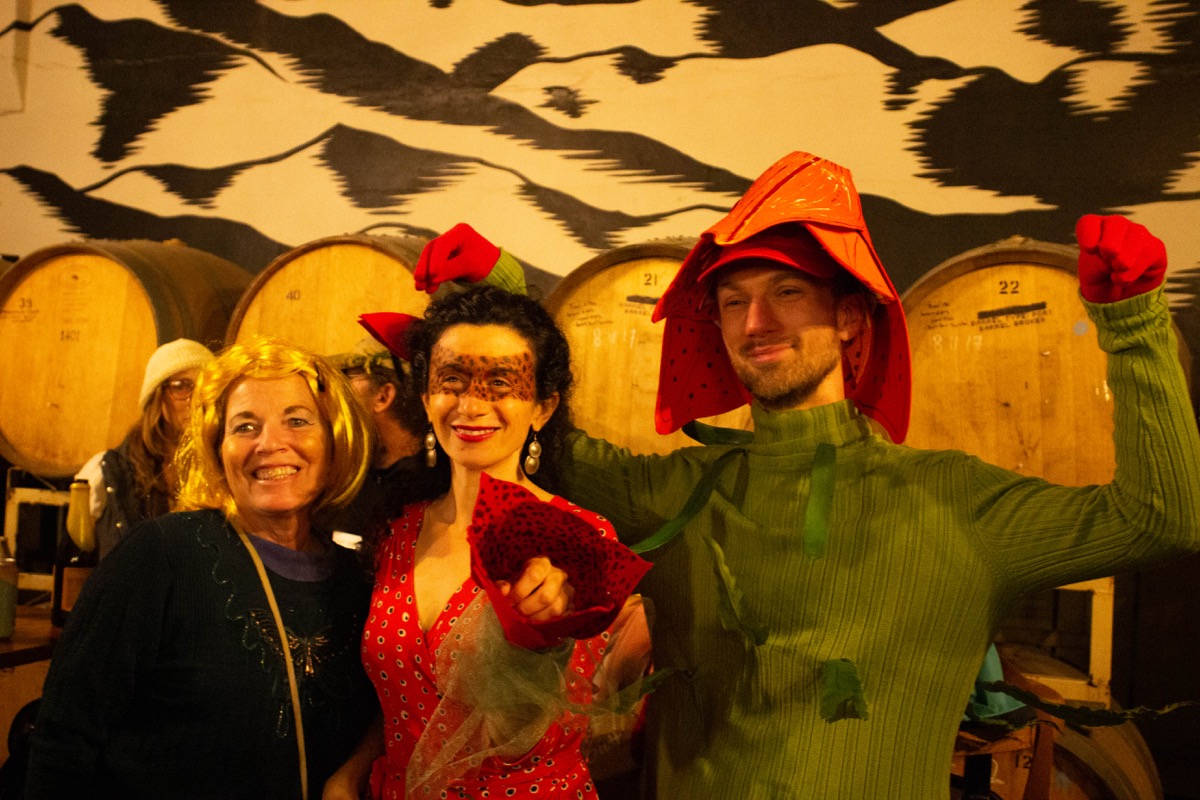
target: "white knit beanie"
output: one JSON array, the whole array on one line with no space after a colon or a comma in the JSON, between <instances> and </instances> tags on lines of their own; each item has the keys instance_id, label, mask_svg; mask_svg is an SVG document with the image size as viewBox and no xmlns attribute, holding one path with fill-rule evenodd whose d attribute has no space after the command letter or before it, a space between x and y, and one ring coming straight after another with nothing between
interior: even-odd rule
<instances>
[{"instance_id":1,"label":"white knit beanie","mask_svg":"<svg viewBox=\"0 0 1200 800\"><path fill-rule=\"evenodd\" d=\"M139 407L144 407L158 385L178 372L201 367L214 358L214 354L205 346L195 341L181 338L162 345L152 354L147 363L139 399Z\"/></svg>"}]
</instances>

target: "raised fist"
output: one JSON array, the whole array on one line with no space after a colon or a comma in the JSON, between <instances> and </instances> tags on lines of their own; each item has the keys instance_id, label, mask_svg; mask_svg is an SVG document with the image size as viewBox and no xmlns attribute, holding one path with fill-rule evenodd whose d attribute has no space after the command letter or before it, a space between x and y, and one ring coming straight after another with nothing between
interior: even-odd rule
<instances>
[{"instance_id":1,"label":"raised fist","mask_svg":"<svg viewBox=\"0 0 1200 800\"><path fill-rule=\"evenodd\" d=\"M1114 302L1151 291L1162 283L1167 265L1167 255L1163 242L1149 232L1145 227L1119 215L1101 216L1088 214L1082 217L1076 224L1076 234L1080 249L1078 267L1081 293L1086 300L1097 303Z\"/></svg>"},{"instance_id":2,"label":"raised fist","mask_svg":"<svg viewBox=\"0 0 1200 800\"><path fill-rule=\"evenodd\" d=\"M459 223L446 232L427 243L420 254L414 273L415 289L433 294L443 282L450 281L478 282L488 276L500 256L500 248L494 245L465 223Z\"/></svg>"}]
</instances>

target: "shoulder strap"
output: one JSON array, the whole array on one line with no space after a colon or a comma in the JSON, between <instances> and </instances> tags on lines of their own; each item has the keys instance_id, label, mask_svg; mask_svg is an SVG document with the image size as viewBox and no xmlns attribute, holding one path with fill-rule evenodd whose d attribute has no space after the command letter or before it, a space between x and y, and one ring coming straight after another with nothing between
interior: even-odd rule
<instances>
[{"instance_id":1,"label":"shoulder strap","mask_svg":"<svg viewBox=\"0 0 1200 800\"><path fill-rule=\"evenodd\" d=\"M256 549L238 525L234 524L234 529L249 553L265 592L279 635L290 692L296 731L302 800L308 800L308 782L305 743L298 688L290 645L281 614L262 561Z\"/></svg>"}]
</instances>

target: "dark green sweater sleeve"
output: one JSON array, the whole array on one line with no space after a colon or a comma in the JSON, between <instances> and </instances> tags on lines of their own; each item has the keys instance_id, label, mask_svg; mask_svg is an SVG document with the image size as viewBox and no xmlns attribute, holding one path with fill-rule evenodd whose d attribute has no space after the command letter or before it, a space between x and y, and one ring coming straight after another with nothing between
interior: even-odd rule
<instances>
[{"instance_id":1,"label":"dark green sweater sleeve","mask_svg":"<svg viewBox=\"0 0 1200 800\"><path fill-rule=\"evenodd\" d=\"M611 521L623 542L631 544L646 538L679 512L689 494L704 472L705 466L726 449L721 447L687 448L669 456L637 455L603 440L592 438L578 430L569 435L564 472L570 498L579 505L601 514Z\"/></svg>"},{"instance_id":2,"label":"dark green sweater sleeve","mask_svg":"<svg viewBox=\"0 0 1200 800\"><path fill-rule=\"evenodd\" d=\"M1055 486L1036 479L1023 478L973 460L968 463L974 529L995 567L1012 591L1022 593L1125 571L1200 549L1200 443L1164 294L1161 290L1112 304L1086 304L1098 328L1100 345L1108 354L1108 383L1114 398L1115 477L1109 485L1082 488Z\"/></svg>"}]
</instances>

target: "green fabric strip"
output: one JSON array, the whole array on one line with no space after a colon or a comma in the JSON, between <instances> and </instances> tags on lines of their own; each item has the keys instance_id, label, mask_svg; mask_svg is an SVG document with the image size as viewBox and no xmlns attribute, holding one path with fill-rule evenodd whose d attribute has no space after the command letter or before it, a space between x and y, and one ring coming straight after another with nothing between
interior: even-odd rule
<instances>
[{"instance_id":1,"label":"green fabric strip","mask_svg":"<svg viewBox=\"0 0 1200 800\"><path fill-rule=\"evenodd\" d=\"M634 545L630 548L634 553L643 554L654 550L673 540L686 525L707 503L722 471L728 463L746 452L740 448L728 451L714 461L706 470L699 480L679 513L667 522L648 538Z\"/></svg>"},{"instance_id":2,"label":"green fabric strip","mask_svg":"<svg viewBox=\"0 0 1200 800\"><path fill-rule=\"evenodd\" d=\"M742 445L751 443L755 435L750 431L714 426L697 421L687 422L681 430L692 439L702 444L709 445Z\"/></svg>"},{"instance_id":3,"label":"green fabric strip","mask_svg":"<svg viewBox=\"0 0 1200 800\"><path fill-rule=\"evenodd\" d=\"M605 701L602 710L618 714L626 714L634 711L639 701L659 688L660 685L679 670L670 667L656 668L652 673L621 689ZM585 704L574 704L570 707L577 713L588 714L595 714L593 702Z\"/></svg>"},{"instance_id":4,"label":"green fabric strip","mask_svg":"<svg viewBox=\"0 0 1200 800\"><path fill-rule=\"evenodd\" d=\"M723 550L710 534L705 534L705 540L714 556L714 566L718 581L718 615L722 625L726 630L742 633L757 646L766 642L767 628L754 618L726 562ZM706 469L679 513L646 539L629 548L634 552L640 554L649 552L663 546L675 538L687 524L707 503L715 486L727 464L746 453L742 448L734 448L721 455Z\"/></svg>"},{"instance_id":5,"label":"green fabric strip","mask_svg":"<svg viewBox=\"0 0 1200 800\"><path fill-rule=\"evenodd\" d=\"M727 564L723 551L717 542L710 536L705 539L714 555L715 567L718 579L718 616L723 628L729 631L742 633L756 646L762 646L766 641L768 631L765 625L758 621L750 610Z\"/></svg>"},{"instance_id":6,"label":"green fabric strip","mask_svg":"<svg viewBox=\"0 0 1200 800\"><path fill-rule=\"evenodd\" d=\"M868 719L868 708L861 680L854 662L848 659L835 659L823 663L820 679L820 717L830 723L843 719Z\"/></svg>"},{"instance_id":7,"label":"green fabric strip","mask_svg":"<svg viewBox=\"0 0 1200 800\"><path fill-rule=\"evenodd\" d=\"M812 470L809 496L804 516L804 537L805 551L808 556L815 559L821 558L825 555L828 536L830 511L832 506L836 472L836 448L828 443L821 443L816 446Z\"/></svg>"},{"instance_id":8,"label":"green fabric strip","mask_svg":"<svg viewBox=\"0 0 1200 800\"><path fill-rule=\"evenodd\" d=\"M1198 701L1182 701L1170 704L1160 709L1141 707L1130 709L1119 709L1097 708L1055 703L1045 700L1031 692L1003 681L979 684L981 688L987 691L1005 694L1027 705L1038 709L1071 725L1087 727L1103 727L1119 725L1143 717L1159 717L1185 707L1200 705Z\"/></svg>"}]
</instances>

